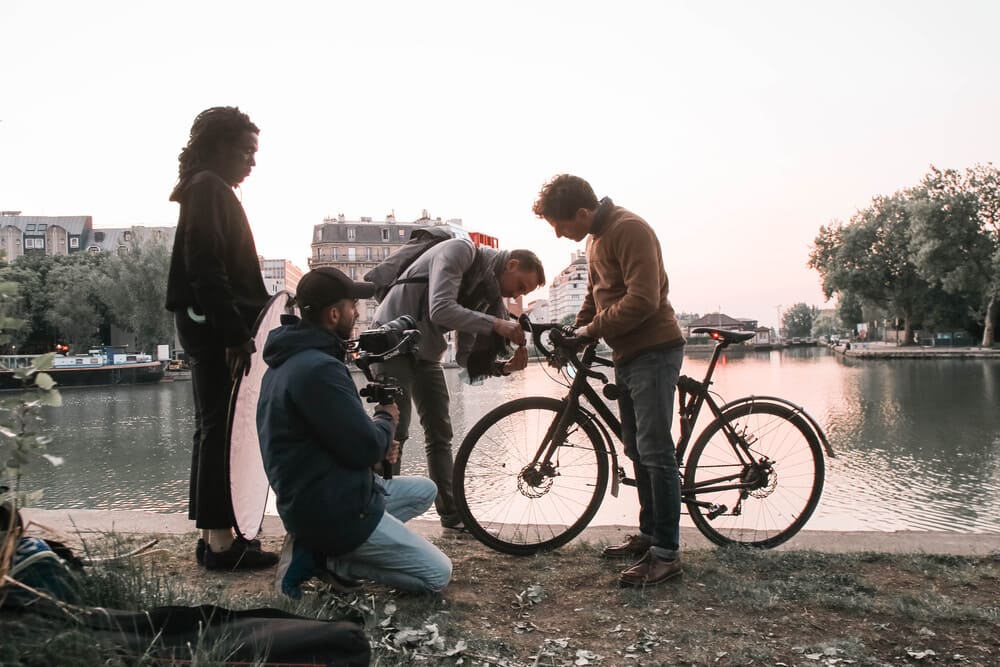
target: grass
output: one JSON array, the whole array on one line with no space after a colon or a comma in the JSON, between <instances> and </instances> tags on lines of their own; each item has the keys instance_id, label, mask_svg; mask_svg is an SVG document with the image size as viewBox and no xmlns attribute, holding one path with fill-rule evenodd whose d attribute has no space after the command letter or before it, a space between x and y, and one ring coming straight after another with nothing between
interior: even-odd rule
<instances>
[{"instance_id":1,"label":"grass","mask_svg":"<svg viewBox=\"0 0 1000 667\"><path fill-rule=\"evenodd\" d=\"M160 605L213 603L232 608L273 606L311 618L353 617L363 622L372 647L373 665L441 664L526 666L599 665L738 665L927 664L932 654L962 665L995 665L1000 651L1000 564L991 559L873 553L835 554L724 549L685 552L682 580L652 589L620 589L616 575L625 564L598 559L599 545L578 542L561 550L518 558L492 552L471 539L438 539L455 564L455 578L443 596L407 595L374 584L361 593L343 596L319 588L295 604L271 592L271 573L209 574L194 565L188 538L165 540L162 557L87 568L79 587L84 604L140 610ZM150 656L128 656L95 642L68 623L57 629L20 620L0 622L0 665L155 665ZM190 658L194 665L219 665L230 648L223 643L192 647ZM130 546L111 535L93 548L122 552Z\"/></svg>"}]
</instances>

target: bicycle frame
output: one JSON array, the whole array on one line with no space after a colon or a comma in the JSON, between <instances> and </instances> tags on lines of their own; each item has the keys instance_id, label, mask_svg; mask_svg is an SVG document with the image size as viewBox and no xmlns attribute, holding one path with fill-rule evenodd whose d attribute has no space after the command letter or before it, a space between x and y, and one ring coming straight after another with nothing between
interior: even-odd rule
<instances>
[{"instance_id":1,"label":"bicycle frame","mask_svg":"<svg viewBox=\"0 0 1000 667\"><path fill-rule=\"evenodd\" d=\"M751 446L725 415L729 408L754 400L779 402L795 409L819 435L824 448L832 455L829 444L813 419L799 407L784 400L770 397L746 398L720 406L708 391L721 352L731 343L723 338L718 338L703 381L699 381L687 376L680 376L677 387L678 397L680 433L675 449L679 468L683 468L684 458L696 423L703 407L707 405L714 418L720 422L722 430L742 466L736 473L700 481L691 487L682 487L681 494L684 502L709 509L710 513L727 511L711 503L696 500L698 494L733 490L748 491L758 487L761 479L767 479L767 460L756 461L751 453ZM617 398L617 386L608 383L606 375L591 369L593 365L614 366L611 361L597 356L595 342L588 345L581 356L571 354L567 360L577 371L565 400L565 407L549 428L529 467L543 475L557 475L551 461L571 427L581 415L590 423L597 426L605 440L613 471L611 494L617 497L621 484L635 486L635 481L627 476L618 461L617 450L608 430L621 442L622 438L621 422L589 382L592 377L605 383L605 394L610 401ZM596 414L582 406L580 398L585 398Z\"/></svg>"}]
</instances>

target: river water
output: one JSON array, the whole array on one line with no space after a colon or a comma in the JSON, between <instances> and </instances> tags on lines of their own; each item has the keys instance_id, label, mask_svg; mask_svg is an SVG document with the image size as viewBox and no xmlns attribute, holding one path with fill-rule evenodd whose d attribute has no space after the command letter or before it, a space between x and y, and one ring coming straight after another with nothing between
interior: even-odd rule
<instances>
[{"instance_id":1,"label":"river water","mask_svg":"<svg viewBox=\"0 0 1000 667\"><path fill-rule=\"evenodd\" d=\"M834 530L938 530L970 533L1000 531L1000 360L851 360L835 355L822 347L726 355L716 372L714 390L728 401L749 394L781 396L804 407L823 426L837 456L827 461L827 480L820 506L806 528ZM62 408L46 408L47 427L53 438L48 451L65 459L65 464L54 468L43 462L33 463L22 481L22 489L45 489L36 506L47 508L138 509L168 512L186 512L192 405L190 381L154 385L64 389ZM562 395L564 389L551 379L556 372L542 365L531 365L525 372L477 386L462 385L456 371L449 371L456 445L474 421L500 402L526 395ZM619 498L607 498L594 524L634 524L637 504L634 489L624 486ZM403 473L424 473L422 437L416 428L403 455ZM691 354L685 359L683 373L700 379L708 359Z\"/></svg>"}]
</instances>

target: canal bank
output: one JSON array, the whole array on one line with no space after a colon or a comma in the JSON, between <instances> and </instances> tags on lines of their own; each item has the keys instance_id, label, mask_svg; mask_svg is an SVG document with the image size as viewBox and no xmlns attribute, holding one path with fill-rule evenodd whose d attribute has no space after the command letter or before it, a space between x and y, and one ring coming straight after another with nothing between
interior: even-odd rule
<instances>
[{"instance_id":1,"label":"canal bank","mask_svg":"<svg viewBox=\"0 0 1000 667\"><path fill-rule=\"evenodd\" d=\"M890 343L853 343L830 345L830 349L845 357L867 359L1000 359L1000 347L933 347L911 346L900 347Z\"/></svg>"},{"instance_id":2,"label":"canal bank","mask_svg":"<svg viewBox=\"0 0 1000 667\"><path fill-rule=\"evenodd\" d=\"M778 550L799 550L835 553L879 552L884 553L915 553L972 556L1000 555L1000 533L957 533L937 531L835 531L803 530ZM196 540L193 524L184 513L158 513L136 510L51 510L25 509L23 517L34 524L28 531L33 534L67 541L77 546L91 538L110 534L156 536L192 534L191 544ZM636 528L628 526L591 526L576 540L592 543L616 543ZM261 539L267 549L279 550L284 531L278 516L267 515L264 521ZM453 531L443 530L437 521L416 519L407 524L428 539L454 536ZM708 549L712 546L695 528L681 527L681 542L685 549Z\"/></svg>"}]
</instances>

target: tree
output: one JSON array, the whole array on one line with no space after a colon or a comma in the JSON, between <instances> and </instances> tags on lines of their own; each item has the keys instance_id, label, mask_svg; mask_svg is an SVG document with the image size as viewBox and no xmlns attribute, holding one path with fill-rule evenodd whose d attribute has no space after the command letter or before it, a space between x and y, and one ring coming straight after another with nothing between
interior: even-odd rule
<instances>
[{"instance_id":1,"label":"tree","mask_svg":"<svg viewBox=\"0 0 1000 667\"><path fill-rule=\"evenodd\" d=\"M141 244L133 243L127 252L109 257L103 268L110 287L103 292L103 300L107 307L109 318L114 324L134 334L137 350L152 351L157 344L165 343L173 339L174 326L172 316L164 307L171 251L163 241L151 240Z\"/></svg>"},{"instance_id":2,"label":"tree","mask_svg":"<svg viewBox=\"0 0 1000 667\"><path fill-rule=\"evenodd\" d=\"M48 272L47 283L51 308L45 315L45 319L57 330L62 338L72 346L75 351L80 351L101 343L100 330L105 321L105 310L102 300L102 288L105 279L95 262L77 261L64 263L53 268Z\"/></svg>"},{"instance_id":3,"label":"tree","mask_svg":"<svg viewBox=\"0 0 1000 667\"><path fill-rule=\"evenodd\" d=\"M837 293L849 293L863 304L869 304L883 309L889 316L903 320L905 345L911 343L913 325L926 308L929 291L927 281L921 277L910 257L910 233L909 192L901 191L890 197L880 196L874 198L870 206L857 212L846 226L840 223L821 228L810 254L808 265L820 273L824 293L828 298Z\"/></svg>"},{"instance_id":4,"label":"tree","mask_svg":"<svg viewBox=\"0 0 1000 667\"><path fill-rule=\"evenodd\" d=\"M811 334L813 322L819 312L817 307L811 307L804 303L797 303L790 307L782 316L782 327L786 337L807 337Z\"/></svg>"},{"instance_id":5,"label":"tree","mask_svg":"<svg viewBox=\"0 0 1000 667\"><path fill-rule=\"evenodd\" d=\"M839 317L831 313L820 313L813 319L810 335L817 338L823 336L829 337L839 334L843 329Z\"/></svg>"},{"instance_id":6,"label":"tree","mask_svg":"<svg viewBox=\"0 0 1000 667\"><path fill-rule=\"evenodd\" d=\"M940 170L933 167L914 191L909 207L912 220L911 245L914 263L920 275L951 298L954 311L954 302L968 303L972 313L983 325L982 345L989 346L995 342L995 331L1000 313L1000 172L990 164L976 166L963 173L953 170Z\"/></svg>"}]
</instances>

